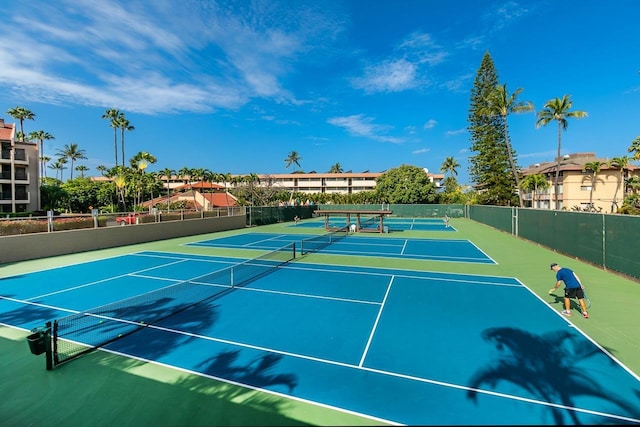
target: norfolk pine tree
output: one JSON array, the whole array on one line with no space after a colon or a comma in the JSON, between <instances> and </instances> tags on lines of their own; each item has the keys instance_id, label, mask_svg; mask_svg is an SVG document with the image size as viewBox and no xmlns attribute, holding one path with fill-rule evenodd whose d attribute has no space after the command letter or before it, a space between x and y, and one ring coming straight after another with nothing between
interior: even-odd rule
<instances>
[{"instance_id":1,"label":"norfolk pine tree","mask_svg":"<svg viewBox=\"0 0 640 427\"><path fill-rule=\"evenodd\" d=\"M477 184L479 201L483 204L498 205L518 205L518 199L515 193L516 183L510 165L506 141L504 122L504 117L500 115L488 115L484 113L488 107L488 101L491 95L499 84L496 70L490 54L486 52L477 73L471 93L470 106L468 119L471 144L471 150L477 153L469 158L470 165L469 169L472 180ZM517 158L513 151L513 159Z\"/></svg>"}]
</instances>

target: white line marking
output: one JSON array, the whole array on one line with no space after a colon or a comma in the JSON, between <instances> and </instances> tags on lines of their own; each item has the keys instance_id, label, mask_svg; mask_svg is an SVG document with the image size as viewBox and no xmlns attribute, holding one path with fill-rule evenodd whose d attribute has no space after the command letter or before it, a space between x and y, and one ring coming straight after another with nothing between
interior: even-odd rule
<instances>
[{"instance_id":1,"label":"white line marking","mask_svg":"<svg viewBox=\"0 0 640 427\"><path fill-rule=\"evenodd\" d=\"M358 366L363 367L365 359L368 353L368 351L372 341L383 310L392 285L394 280L395 276L392 276L387 288L385 295L379 309L378 313L371 331L370 335Z\"/></svg>"}]
</instances>

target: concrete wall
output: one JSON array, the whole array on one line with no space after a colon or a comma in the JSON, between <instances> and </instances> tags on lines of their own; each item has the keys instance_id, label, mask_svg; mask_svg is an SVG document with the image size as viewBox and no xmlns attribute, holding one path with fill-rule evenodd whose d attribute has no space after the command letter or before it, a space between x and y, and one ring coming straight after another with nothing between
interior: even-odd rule
<instances>
[{"instance_id":1,"label":"concrete wall","mask_svg":"<svg viewBox=\"0 0 640 427\"><path fill-rule=\"evenodd\" d=\"M0 237L0 263L15 262L25 260L89 251L180 237L245 228L247 218L243 215L199 219L195 219L124 226L103 227L91 229L72 230L47 233L37 233L7 236Z\"/></svg>"}]
</instances>

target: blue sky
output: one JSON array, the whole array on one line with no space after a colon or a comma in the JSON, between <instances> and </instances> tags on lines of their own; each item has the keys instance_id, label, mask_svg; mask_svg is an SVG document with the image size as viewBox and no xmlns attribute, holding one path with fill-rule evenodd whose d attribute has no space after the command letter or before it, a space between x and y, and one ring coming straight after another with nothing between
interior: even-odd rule
<instances>
[{"instance_id":1,"label":"blue sky","mask_svg":"<svg viewBox=\"0 0 640 427\"><path fill-rule=\"evenodd\" d=\"M89 158L81 162L96 176L96 165L114 165L113 131L101 116L107 107L124 111L135 129L125 135L127 160L139 151L151 152L159 161L147 170L190 167L235 174L293 172L284 161L291 151L299 152L302 171L326 172L337 162L346 170L380 172L408 163L438 173L445 158L452 155L460 164L458 180L468 184L469 135L466 129L470 90L484 52L491 53L500 79L510 91L523 88L519 99L531 101L539 111L547 100L569 94L576 110L587 111L589 118L571 121L562 137L563 153L591 151L602 157L623 156L640 131L640 39L637 35L640 7L638 0L524 1L462 0L285 0L281 1L137 0L98 2L94 0L4 0L0 32L0 117L15 122L5 111L21 105L36 113L35 121L25 121L25 131L46 130L57 138L45 143L45 154L51 156L66 144L77 143ZM554 159L557 142L557 125L535 129L536 113L509 116L510 135L521 166Z\"/></svg>"}]
</instances>

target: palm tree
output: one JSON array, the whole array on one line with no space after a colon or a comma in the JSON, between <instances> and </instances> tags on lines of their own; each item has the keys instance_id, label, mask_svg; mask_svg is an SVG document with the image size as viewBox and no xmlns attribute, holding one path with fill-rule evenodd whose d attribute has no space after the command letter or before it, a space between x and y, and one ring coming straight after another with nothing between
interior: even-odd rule
<instances>
[{"instance_id":1,"label":"palm tree","mask_svg":"<svg viewBox=\"0 0 640 427\"><path fill-rule=\"evenodd\" d=\"M537 207L540 208L540 203L539 196L541 190L546 190L550 185L546 177L542 174L536 174L532 175L528 175L523 178L520 183L522 190L532 190L532 207L535 207L533 202L537 200Z\"/></svg>"},{"instance_id":2,"label":"palm tree","mask_svg":"<svg viewBox=\"0 0 640 427\"><path fill-rule=\"evenodd\" d=\"M37 131L29 133L29 139L34 140L39 142L39 151L41 156L44 157L44 140L51 140L56 138L50 134L42 130ZM45 166L41 159L41 163L40 172L41 180L45 177Z\"/></svg>"},{"instance_id":3,"label":"palm tree","mask_svg":"<svg viewBox=\"0 0 640 427\"><path fill-rule=\"evenodd\" d=\"M48 167L56 171L56 181L58 178L58 170L60 174L59 176L60 176L59 180L62 181L63 179L63 172L66 168L64 165L68 162L67 158L58 158L53 164Z\"/></svg>"},{"instance_id":4,"label":"palm tree","mask_svg":"<svg viewBox=\"0 0 640 427\"><path fill-rule=\"evenodd\" d=\"M71 144L65 144L64 148L58 150L57 154L62 158L69 159L71 168L71 174L70 179L73 179L74 162L81 159L88 159L85 155L86 151L78 148L78 144L73 143Z\"/></svg>"},{"instance_id":5,"label":"palm tree","mask_svg":"<svg viewBox=\"0 0 640 427\"><path fill-rule=\"evenodd\" d=\"M637 136L632 142L629 148L628 147L628 152L633 153L633 159L636 160L640 160L640 136Z\"/></svg>"},{"instance_id":6,"label":"palm tree","mask_svg":"<svg viewBox=\"0 0 640 427\"><path fill-rule=\"evenodd\" d=\"M101 118L110 120L110 125L114 130L114 148L115 162L115 166L118 166L118 158L117 135L117 131L118 127L117 122L118 117L121 115L120 111L116 109L110 108L105 111Z\"/></svg>"},{"instance_id":7,"label":"palm tree","mask_svg":"<svg viewBox=\"0 0 640 427\"><path fill-rule=\"evenodd\" d=\"M618 180L611 207L612 214L618 206L617 199L617 194L626 174L626 170L631 160L628 156L623 156L621 157L615 157L609 161L609 165L616 168L620 170ZM624 198L624 191L623 193L623 200Z\"/></svg>"},{"instance_id":8,"label":"palm tree","mask_svg":"<svg viewBox=\"0 0 640 427\"><path fill-rule=\"evenodd\" d=\"M20 125L20 141L24 142L25 135L23 125L24 120L34 120L35 114L31 111L23 107L18 106L8 110L7 112L10 116L19 121Z\"/></svg>"},{"instance_id":9,"label":"palm tree","mask_svg":"<svg viewBox=\"0 0 640 427\"><path fill-rule=\"evenodd\" d=\"M107 171L107 167L103 165L98 165L96 168L97 171L103 176L105 176L105 174Z\"/></svg>"},{"instance_id":10,"label":"palm tree","mask_svg":"<svg viewBox=\"0 0 640 427\"><path fill-rule=\"evenodd\" d=\"M43 178L46 178L46 167L47 163L51 160L51 157L45 156L43 155L39 157L39 159L42 165L43 169Z\"/></svg>"},{"instance_id":11,"label":"palm tree","mask_svg":"<svg viewBox=\"0 0 640 427\"><path fill-rule=\"evenodd\" d=\"M534 109L533 104L529 101L520 102L516 101L518 96L522 92L523 88L518 88L509 96L506 84L496 86L494 90L489 94L486 107L481 109L481 113L490 116L499 116L503 119L504 127L504 135L510 166L514 175L516 186L518 190L519 206L523 207L523 199L520 190L519 173L514 160L513 151L510 142L507 117L510 113L517 113L530 112Z\"/></svg>"},{"instance_id":12,"label":"palm tree","mask_svg":"<svg viewBox=\"0 0 640 427\"><path fill-rule=\"evenodd\" d=\"M116 123L117 127L121 129L121 150L123 166L124 166L125 152L125 131L131 131L135 130L135 126L130 125L129 119L128 121L123 113L119 113L121 114L116 118Z\"/></svg>"},{"instance_id":13,"label":"palm tree","mask_svg":"<svg viewBox=\"0 0 640 427\"><path fill-rule=\"evenodd\" d=\"M227 183L231 181L232 178L231 173L227 172L228 173L220 174L220 178L222 179L224 187L225 197L225 201L227 210L228 212L229 204L227 187Z\"/></svg>"},{"instance_id":14,"label":"palm tree","mask_svg":"<svg viewBox=\"0 0 640 427\"><path fill-rule=\"evenodd\" d=\"M291 151L286 159L284 160L286 164L286 168L288 168L292 165L298 165L296 166L300 167L300 162L302 159L299 154L295 151ZM294 166L294 167L294 174L296 170Z\"/></svg>"},{"instance_id":15,"label":"palm tree","mask_svg":"<svg viewBox=\"0 0 640 427\"><path fill-rule=\"evenodd\" d=\"M446 174L449 172L450 176L456 175L457 177L457 170L460 166L460 165L454 157L450 156L451 157L446 157L444 161L441 166L440 170Z\"/></svg>"},{"instance_id":16,"label":"palm tree","mask_svg":"<svg viewBox=\"0 0 640 427\"><path fill-rule=\"evenodd\" d=\"M573 118L580 119L588 116L588 112L578 111L568 111L572 108L573 101L571 101L570 96L565 94L562 98L557 98L549 100L544 106L543 110L538 113L538 119L536 123L536 127L545 126L555 119L558 123L558 135L557 160L554 183L555 201L556 209L559 209L559 202L558 198L559 188L558 182L561 157L561 137L562 131L567 129L568 123L567 118Z\"/></svg>"},{"instance_id":17,"label":"palm tree","mask_svg":"<svg viewBox=\"0 0 640 427\"><path fill-rule=\"evenodd\" d=\"M595 188L597 175L601 170L604 165L606 165L607 162L595 161L585 163L584 168L583 166L583 171L591 171L590 177L591 183L589 204L589 208L593 210L593 205L592 200L593 192Z\"/></svg>"},{"instance_id":18,"label":"palm tree","mask_svg":"<svg viewBox=\"0 0 640 427\"><path fill-rule=\"evenodd\" d=\"M332 165L328 173L342 173L343 171L343 169L340 163L334 163L336 164Z\"/></svg>"},{"instance_id":19,"label":"palm tree","mask_svg":"<svg viewBox=\"0 0 640 427\"><path fill-rule=\"evenodd\" d=\"M175 174L175 171L169 168L165 168L159 171L159 173L165 177L167 189L167 211L170 211L170 181L171 179L173 174Z\"/></svg>"},{"instance_id":20,"label":"palm tree","mask_svg":"<svg viewBox=\"0 0 640 427\"><path fill-rule=\"evenodd\" d=\"M90 169L86 166L82 165L79 165L75 167L76 172L77 171L80 172L81 176L81 178L84 178L84 172L88 171Z\"/></svg>"},{"instance_id":21,"label":"palm tree","mask_svg":"<svg viewBox=\"0 0 640 427\"><path fill-rule=\"evenodd\" d=\"M126 211L126 202L125 198L126 184L126 178L124 174L120 174L113 177L113 182L119 195L123 205L123 211Z\"/></svg>"}]
</instances>

